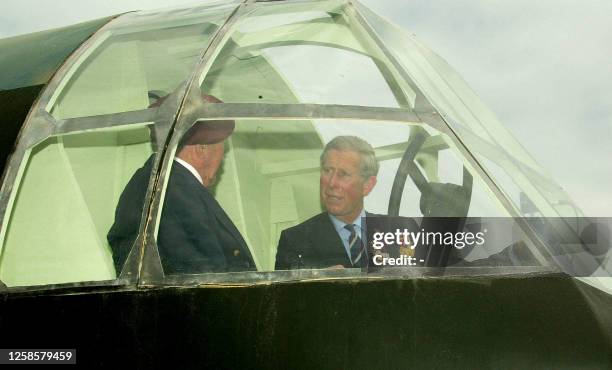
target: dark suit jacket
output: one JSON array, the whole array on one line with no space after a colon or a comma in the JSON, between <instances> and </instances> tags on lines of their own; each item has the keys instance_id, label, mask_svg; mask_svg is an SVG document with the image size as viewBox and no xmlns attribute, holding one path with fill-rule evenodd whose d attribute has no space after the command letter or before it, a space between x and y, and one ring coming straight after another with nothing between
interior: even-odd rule
<instances>
[{"instance_id":1,"label":"dark suit jacket","mask_svg":"<svg viewBox=\"0 0 612 370\"><path fill-rule=\"evenodd\" d=\"M244 240L235 226L209 191L181 164L174 162L172 168L165 197L159 228L157 244L165 274L215 272L255 270L255 265L250 252ZM151 170L153 156L132 177L121 195L115 214L115 222L108 233L107 237L113 251L113 260L118 274L136 238Z\"/></svg>"},{"instance_id":2,"label":"dark suit jacket","mask_svg":"<svg viewBox=\"0 0 612 370\"><path fill-rule=\"evenodd\" d=\"M325 268L337 265L341 265L347 268L353 267L342 241L335 228L327 212L323 212L293 227L284 230L281 234L277 251L275 269L280 270L318 268ZM397 228L406 228L410 230L417 230L417 225L414 220L406 218L400 224L388 224L386 229L391 230ZM367 250L369 263L372 266L371 259L375 251L369 246ZM398 251L385 249L392 257L399 253ZM377 217L382 215L366 212L366 217Z\"/></svg>"},{"instance_id":3,"label":"dark suit jacket","mask_svg":"<svg viewBox=\"0 0 612 370\"><path fill-rule=\"evenodd\" d=\"M325 268L337 265L342 265L345 267L352 267L351 263L341 239L336 230L327 212L323 212L307 220L300 224L282 231L277 251L275 269L280 270L296 269Z\"/></svg>"}]
</instances>

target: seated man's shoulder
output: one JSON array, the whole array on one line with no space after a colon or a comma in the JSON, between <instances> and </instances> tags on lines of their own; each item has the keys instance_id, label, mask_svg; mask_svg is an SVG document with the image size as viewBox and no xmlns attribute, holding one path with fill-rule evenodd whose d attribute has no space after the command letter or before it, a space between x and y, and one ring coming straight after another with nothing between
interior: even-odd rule
<instances>
[{"instance_id":1,"label":"seated man's shoulder","mask_svg":"<svg viewBox=\"0 0 612 370\"><path fill-rule=\"evenodd\" d=\"M282 270L300 268L320 268L322 258L314 246L316 246L318 237L325 233L326 223L329 223L329 228L333 228L328 214L323 212L308 219L295 226L283 230L280 237L277 251L275 269Z\"/></svg>"},{"instance_id":2,"label":"seated man's shoulder","mask_svg":"<svg viewBox=\"0 0 612 370\"><path fill-rule=\"evenodd\" d=\"M322 212L304 221L300 224L295 226L302 226L300 225L309 226L318 224L322 222L326 222L330 221L328 212Z\"/></svg>"},{"instance_id":3,"label":"seated man's shoulder","mask_svg":"<svg viewBox=\"0 0 612 370\"><path fill-rule=\"evenodd\" d=\"M180 164L174 161L167 186L166 197L186 199L184 200L192 204L197 199L209 202L215 197L196 179L196 177Z\"/></svg>"},{"instance_id":4,"label":"seated man's shoulder","mask_svg":"<svg viewBox=\"0 0 612 370\"><path fill-rule=\"evenodd\" d=\"M294 235L295 234L307 233L320 227L320 225L326 222L332 222L329 220L329 216L325 211L312 217L304 221L297 225L288 228L283 231L283 233Z\"/></svg>"}]
</instances>

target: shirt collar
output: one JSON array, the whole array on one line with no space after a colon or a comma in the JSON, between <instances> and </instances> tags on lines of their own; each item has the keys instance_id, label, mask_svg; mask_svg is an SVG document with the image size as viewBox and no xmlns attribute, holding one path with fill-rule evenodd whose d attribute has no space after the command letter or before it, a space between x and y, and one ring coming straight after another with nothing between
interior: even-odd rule
<instances>
[{"instance_id":1,"label":"shirt collar","mask_svg":"<svg viewBox=\"0 0 612 370\"><path fill-rule=\"evenodd\" d=\"M195 168L187 162L177 157L175 157L174 160L178 163L180 164L192 173L195 178L202 184L203 184L203 181L201 177Z\"/></svg>"},{"instance_id":2,"label":"shirt collar","mask_svg":"<svg viewBox=\"0 0 612 370\"><path fill-rule=\"evenodd\" d=\"M328 213L332 222L336 228L338 230L343 229L346 224L347 226L347 223L339 219L333 215ZM352 224L356 226L361 230L362 224L362 219L366 216L365 209L362 209L360 213L355 220L353 220Z\"/></svg>"}]
</instances>

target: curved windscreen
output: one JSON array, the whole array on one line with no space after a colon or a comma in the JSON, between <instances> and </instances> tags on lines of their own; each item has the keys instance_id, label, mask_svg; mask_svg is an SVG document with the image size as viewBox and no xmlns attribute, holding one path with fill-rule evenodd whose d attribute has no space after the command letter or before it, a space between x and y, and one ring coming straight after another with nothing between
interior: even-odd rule
<instances>
[{"instance_id":1,"label":"curved windscreen","mask_svg":"<svg viewBox=\"0 0 612 370\"><path fill-rule=\"evenodd\" d=\"M292 2L250 2L124 15L106 26L72 58L43 93L15 153L2 195L2 228L0 232L0 280L10 287L133 278L144 284L197 282L270 281L326 276L419 276L432 271L462 275L563 271L585 277L603 265L608 249L601 249L605 228L577 219L554 219L541 217L565 215L559 190L522 148L493 118L444 62L415 41L351 2L339 1ZM585 254L590 266L578 266L573 252Z\"/></svg>"}]
</instances>

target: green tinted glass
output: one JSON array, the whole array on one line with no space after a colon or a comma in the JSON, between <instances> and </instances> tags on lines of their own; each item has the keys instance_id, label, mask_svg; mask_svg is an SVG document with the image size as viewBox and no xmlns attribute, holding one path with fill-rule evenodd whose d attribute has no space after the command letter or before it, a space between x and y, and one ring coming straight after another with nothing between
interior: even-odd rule
<instances>
[{"instance_id":1,"label":"green tinted glass","mask_svg":"<svg viewBox=\"0 0 612 370\"><path fill-rule=\"evenodd\" d=\"M48 108L55 118L67 118L100 115L145 109L156 99L172 92L189 77L190 73L203 49L205 49L211 36L229 15L236 5L229 5L170 12L127 14L105 29L95 45L75 63L53 96Z\"/></svg>"},{"instance_id":2,"label":"green tinted glass","mask_svg":"<svg viewBox=\"0 0 612 370\"><path fill-rule=\"evenodd\" d=\"M15 185L19 190L10 203L11 212L6 214L1 236L3 241L0 259L0 279L8 286L25 286L114 279L116 274L107 240L107 234L114 220L115 208L122 191L130 177L152 153L148 128L141 124L123 128L105 129L50 138L31 149L27 154L20 170L23 174L21 182Z\"/></svg>"}]
</instances>

